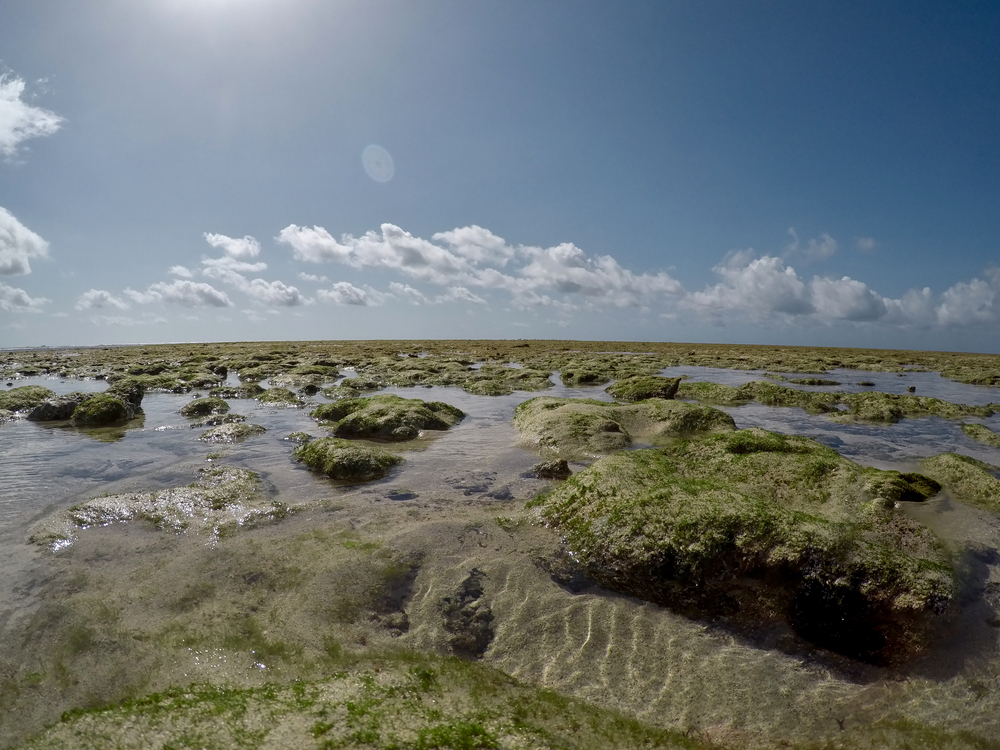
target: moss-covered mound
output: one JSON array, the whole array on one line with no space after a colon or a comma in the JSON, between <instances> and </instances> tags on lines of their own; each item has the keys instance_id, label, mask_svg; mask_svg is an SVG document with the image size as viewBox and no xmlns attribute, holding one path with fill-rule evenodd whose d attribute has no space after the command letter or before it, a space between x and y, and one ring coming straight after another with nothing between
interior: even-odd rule
<instances>
[{"instance_id":1,"label":"moss-covered mound","mask_svg":"<svg viewBox=\"0 0 1000 750\"><path fill-rule=\"evenodd\" d=\"M411 654L388 655L341 665L329 679L247 689L201 685L177 688L113 706L66 713L62 721L23 746L24 750L95 750L107 748L146 750L154 737L156 748L207 747L223 750L242 748L370 748L374 750L494 750L512 748L597 750L647 748L695 750L709 746L676 730L657 729L606 709L523 684L492 668L454 658L445 659Z\"/></svg>"},{"instance_id":2,"label":"moss-covered mound","mask_svg":"<svg viewBox=\"0 0 1000 750\"><path fill-rule=\"evenodd\" d=\"M638 401L652 398L673 399L677 392L682 378L666 378L658 376L634 376L617 381L606 389L613 397L627 401Z\"/></svg>"},{"instance_id":3,"label":"moss-covered mound","mask_svg":"<svg viewBox=\"0 0 1000 750\"><path fill-rule=\"evenodd\" d=\"M816 386L836 386L841 385L841 382L829 379L810 377L805 378L798 378L788 379L788 382L799 385Z\"/></svg>"},{"instance_id":4,"label":"moss-covered mound","mask_svg":"<svg viewBox=\"0 0 1000 750\"><path fill-rule=\"evenodd\" d=\"M75 408L72 417L73 423L82 426L96 426L114 424L128 420L131 416L128 408L121 399L109 394L103 393L92 396L81 403Z\"/></svg>"},{"instance_id":5,"label":"moss-covered mound","mask_svg":"<svg viewBox=\"0 0 1000 750\"><path fill-rule=\"evenodd\" d=\"M218 425L206 431L199 436L198 440L205 442L229 444L242 442L249 438L266 432L266 428L260 425L241 422L232 422Z\"/></svg>"},{"instance_id":6,"label":"moss-covered mound","mask_svg":"<svg viewBox=\"0 0 1000 750\"><path fill-rule=\"evenodd\" d=\"M35 406L28 414L28 419L32 421L48 421L67 420L71 418L76 408L84 401L92 397L91 393L76 392L61 396L56 396L49 398Z\"/></svg>"},{"instance_id":7,"label":"moss-covered mound","mask_svg":"<svg viewBox=\"0 0 1000 750\"><path fill-rule=\"evenodd\" d=\"M995 466L964 455L953 453L942 453L923 460L921 464L922 470L942 484L958 500L996 512L1000 512L1000 481L997 477L1000 472L1000 467Z\"/></svg>"},{"instance_id":8,"label":"moss-covered mound","mask_svg":"<svg viewBox=\"0 0 1000 750\"><path fill-rule=\"evenodd\" d=\"M995 448L1000 448L1000 435L983 425L976 423L969 423L960 425L963 432L976 441Z\"/></svg>"},{"instance_id":9,"label":"moss-covered mound","mask_svg":"<svg viewBox=\"0 0 1000 750\"><path fill-rule=\"evenodd\" d=\"M266 497L256 474L245 469L223 466L199 469L199 479L193 484L150 493L129 493L93 498L39 523L31 531L28 541L41 545L60 548L72 543L80 529L135 520L145 521L157 527L179 531L193 529L216 535L256 521L278 519L287 515L287 507Z\"/></svg>"},{"instance_id":10,"label":"moss-covered mound","mask_svg":"<svg viewBox=\"0 0 1000 750\"><path fill-rule=\"evenodd\" d=\"M6 391L0 391L0 409L13 412L29 411L46 400L55 397L55 393L47 388L35 385L17 387Z\"/></svg>"},{"instance_id":11,"label":"moss-covered mound","mask_svg":"<svg viewBox=\"0 0 1000 750\"><path fill-rule=\"evenodd\" d=\"M190 420L190 428L197 428L214 427L228 424L232 424L245 422L246 416L230 412L225 414L211 414L207 416Z\"/></svg>"},{"instance_id":12,"label":"moss-covered mound","mask_svg":"<svg viewBox=\"0 0 1000 750\"><path fill-rule=\"evenodd\" d=\"M298 446L293 453L295 459L303 463L313 470L325 474L333 479L349 481L369 481L382 478L388 475L392 468L403 461L401 457L378 448L359 444L352 441L331 437L308 441Z\"/></svg>"},{"instance_id":13,"label":"moss-covered mound","mask_svg":"<svg viewBox=\"0 0 1000 750\"><path fill-rule=\"evenodd\" d=\"M224 414L230 411L230 405L222 398L210 396L210 397L196 399L184 405L179 412L182 416L189 417L202 417L210 415Z\"/></svg>"},{"instance_id":14,"label":"moss-covered mound","mask_svg":"<svg viewBox=\"0 0 1000 750\"><path fill-rule=\"evenodd\" d=\"M628 448L635 437L657 443L692 434L736 429L730 415L710 407L670 400L652 399L629 405L616 404L587 399L569 399L550 397L539 397L522 403L515 410L514 424L521 436L522 445L546 455L561 457L569 460L592 458Z\"/></svg>"},{"instance_id":15,"label":"moss-covered mound","mask_svg":"<svg viewBox=\"0 0 1000 750\"><path fill-rule=\"evenodd\" d=\"M446 430L465 417L464 412L443 402L427 402L417 399L405 399L389 393L365 398L346 399L322 405L311 413L313 417L325 423L336 437L402 441L416 438L423 430Z\"/></svg>"},{"instance_id":16,"label":"moss-covered mound","mask_svg":"<svg viewBox=\"0 0 1000 750\"><path fill-rule=\"evenodd\" d=\"M948 419L962 419L969 416L988 417L994 413L990 406L973 406L952 403L937 398L876 392L866 392L854 394L840 394L841 402L849 406L849 411L845 414L836 416L838 421L864 421L896 423L903 418L914 418L936 416Z\"/></svg>"},{"instance_id":17,"label":"moss-covered mound","mask_svg":"<svg viewBox=\"0 0 1000 750\"><path fill-rule=\"evenodd\" d=\"M878 663L892 663L922 652L954 596L954 579L946 554L931 533L893 508L898 501L925 499L938 485L924 477L861 467L814 441L752 429L676 443L666 449L625 452L607 456L534 502L544 520L559 527L570 548L590 574L611 588L667 605L694 616L725 617L749 625L784 620L806 639L846 655Z\"/></svg>"},{"instance_id":18,"label":"moss-covered mound","mask_svg":"<svg viewBox=\"0 0 1000 750\"><path fill-rule=\"evenodd\" d=\"M302 407L304 403L301 398L289 389L280 387L274 387L266 390L257 397L258 401L262 404L283 407Z\"/></svg>"}]
</instances>

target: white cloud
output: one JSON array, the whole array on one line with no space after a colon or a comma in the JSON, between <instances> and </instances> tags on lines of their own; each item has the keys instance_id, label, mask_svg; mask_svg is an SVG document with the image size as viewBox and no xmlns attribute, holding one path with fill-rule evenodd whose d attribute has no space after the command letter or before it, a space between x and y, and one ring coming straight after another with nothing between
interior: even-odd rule
<instances>
[{"instance_id":1,"label":"white cloud","mask_svg":"<svg viewBox=\"0 0 1000 750\"><path fill-rule=\"evenodd\" d=\"M413 305L427 304L430 300L422 293L418 290L410 286L396 282L390 282L389 287L391 293L399 298L410 301Z\"/></svg>"},{"instance_id":2,"label":"white cloud","mask_svg":"<svg viewBox=\"0 0 1000 750\"><path fill-rule=\"evenodd\" d=\"M941 303L937 309L937 321L946 326L962 326L980 323L993 323L997 321L1000 310L997 285L975 278L968 282L960 282L947 289L941 296Z\"/></svg>"},{"instance_id":3,"label":"white cloud","mask_svg":"<svg viewBox=\"0 0 1000 750\"><path fill-rule=\"evenodd\" d=\"M25 80L0 74L0 152L8 159L15 157L19 146L24 141L32 138L50 135L57 132L64 120L53 112L30 105L21 99L25 89Z\"/></svg>"},{"instance_id":4,"label":"white cloud","mask_svg":"<svg viewBox=\"0 0 1000 750\"><path fill-rule=\"evenodd\" d=\"M441 241L451 246L458 255L468 258L476 263L490 262L503 266L515 256L515 249L507 245L505 241L488 230L475 225L433 234L431 240Z\"/></svg>"},{"instance_id":5,"label":"white cloud","mask_svg":"<svg viewBox=\"0 0 1000 750\"><path fill-rule=\"evenodd\" d=\"M168 273L183 278L193 278L194 275L192 271L186 267L181 265L174 265L169 268Z\"/></svg>"},{"instance_id":6,"label":"white cloud","mask_svg":"<svg viewBox=\"0 0 1000 750\"><path fill-rule=\"evenodd\" d=\"M329 290L319 290L318 295L322 300L339 305L352 306L377 306L382 304L389 295L378 292L370 287L360 288L348 282L335 282Z\"/></svg>"},{"instance_id":7,"label":"white cloud","mask_svg":"<svg viewBox=\"0 0 1000 750\"><path fill-rule=\"evenodd\" d=\"M104 290L98 290L92 288L80 296L75 306L76 310L98 309L108 307L124 310L129 309L129 305L125 301L115 297L110 293Z\"/></svg>"},{"instance_id":8,"label":"white cloud","mask_svg":"<svg viewBox=\"0 0 1000 750\"><path fill-rule=\"evenodd\" d=\"M209 244L220 249L229 257L240 260L245 260L259 256L261 248L259 243L256 239L249 235L242 238L232 238L221 234L211 233L204 233L204 237Z\"/></svg>"},{"instance_id":9,"label":"white cloud","mask_svg":"<svg viewBox=\"0 0 1000 750\"><path fill-rule=\"evenodd\" d=\"M461 301L484 305L488 303L486 300L474 294L465 288L456 286L457 287L450 287L447 294L439 295L435 298L435 302L441 303L446 302L456 302Z\"/></svg>"},{"instance_id":10,"label":"white cloud","mask_svg":"<svg viewBox=\"0 0 1000 750\"><path fill-rule=\"evenodd\" d=\"M292 307L314 303L312 299L304 297L296 287L286 285L280 281L267 282L262 279L254 279L239 290L261 304L272 306Z\"/></svg>"},{"instance_id":11,"label":"white cloud","mask_svg":"<svg viewBox=\"0 0 1000 750\"><path fill-rule=\"evenodd\" d=\"M32 298L23 289L12 287L0 282L0 310L19 313L24 312L42 312L41 308L52 301L45 298Z\"/></svg>"},{"instance_id":12,"label":"white cloud","mask_svg":"<svg viewBox=\"0 0 1000 750\"><path fill-rule=\"evenodd\" d=\"M90 318L92 323L99 326L117 326L130 327L138 325L158 325L168 323L167 319L161 316L149 313L145 313L140 317L128 316L107 316L97 315Z\"/></svg>"},{"instance_id":13,"label":"white cloud","mask_svg":"<svg viewBox=\"0 0 1000 750\"><path fill-rule=\"evenodd\" d=\"M171 282L158 282L149 286L146 292L141 292L128 288L124 292L130 299L141 304L147 304L160 301L187 307L228 307L233 305L225 293L216 289L207 283L179 279Z\"/></svg>"},{"instance_id":14,"label":"white cloud","mask_svg":"<svg viewBox=\"0 0 1000 750\"><path fill-rule=\"evenodd\" d=\"M0 275L23 275L31 273L30 260L34 258L45 258L48 254L48 243L38 235L23 225L6 208L0 207Z\"/></svg>"},{"instance_id":15,"label":"white cloud","mask_svg":"<svg viewBox=\"0 0 1000 750\"><path fill-rule=\"evenodd\" d=\"M819 238L809 239L804 247L802 247L796 230L792 226L786 231L792 238L785 252L786 257L799 252L805 255L810 260L824 260L833 256L838 248L838 243L827 233L821 234Z\"/></svg>"},{"instance_id":16,"label":"white cloud","mask_svg":"<svg viewBox=\"0 0 1000 750\"><path fill-rule=\"evenodd\" d=\"M304 281L316 283L324 283L330 280L325 276L317 276L317 275L300 272L297 275L299 279Z\"/></svg>"},{"instance_id":17,"label":"white cloud","mask_svg":"<svg viewBox=\"0 0 1000 750\"><path fill-rule=\"evenodd\" d=\"M722 282L689 296L689 304L715 312L738 310L748 311L759 317L772 313L802 314L814 312L814 308L808 297L810 291L791 266L785 267L781 258L770 256L749 260L749 250L730 254L712 270L722 277Z\"/></svg>"},{"instance_id":18,"label":"white cloud","mask_svg":"<svg viewBox=\"0 0 1000 750\"><path fill-rule=\"evenodd\" d=\"M820 318L859 321L870 321L879 319L887 314L887 306L883 298L871 290L865 283L846 277L835 279L816 277L810 282L810 290L813 304Z\"/></svg>"}]
</instances>

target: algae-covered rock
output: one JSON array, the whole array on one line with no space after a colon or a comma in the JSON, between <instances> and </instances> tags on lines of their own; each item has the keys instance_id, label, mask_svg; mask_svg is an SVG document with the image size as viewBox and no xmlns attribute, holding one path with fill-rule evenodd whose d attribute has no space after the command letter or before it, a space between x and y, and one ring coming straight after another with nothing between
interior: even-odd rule
<instances>
[{"instance_id":1,"label":"algae-covered rock","mask_svg":"<svg viewBox=\"0 0 1000 750\"><path fill-rule=\"evenodd\" d=\"M212 428L198 436L198 440L211 443L222 443L229 444L242 442L249 438L266 432L266 428L260 425L239 422L223 424Z\"/></svg>"},{"instance_id":2,"label":"algae-covered rock","mask_svg":"<svg viewBox=\"0 0 1000 750\"><path fill-rule=\"evenodd\" d=\"M79 404L73 411L72 420L75 425L84 426L97 426L114 424L126 421L133 416L128 407L122 399L107 393L102 393L91 396Z\"/></svg>"},{"instance_id":3,"label":"algae-covered rock","mask_svg":"<svg viewBox=\"0 0 1000 750\"><path fill-rule=\"evenodd\" d=\"M836 386L841 385L841 382L829 379L810 377L806 378L798 378L790 379L786 382L799 385L816 386Z\"/></svg>"},{"instance_id":4,"label":"algae-covered rock","mask_svg":"<svg viewBox=\"0 0 1000 750\"><path fill-rule=\"evenodd\" d=\"M365 398L346 399L322 405L311 413L314 418L327 423L334 436L346 438L362 438L395 441L409 440L417 437L423 430L446 430L465 417L464 412L443 402L427 402L417 399L405 399L389 393Z\"/></svg>"},{"instance_id":5,"label":"algae-covered rock","mask_svg":"<svg viewBox=\"0 0 1000 750\"><path fill-rule=\"evenodd\" d=\"M307 433L299 431L286 435L282 440L294 443L297 445L304 445L314 440L315 438Z\"/></svg>"},{"instance_id":6,"label":"algae-covered rock","mask_svg":"<svg viewBox=\"0 0 1000 750\"><path fill-rule=\"evenodd\" d=\"M217 397L223 399L244 399L257 398L266 390L256 383L245 383L238 386L221 386L212 388L209 392L211 397Z\"/></svg>"},{"instance_id":7,"label":"algae-covered rock","mask_svg":"<svg viewBox=\"0 0 1000 750\"><path fill-rule=\"evenodd\" d=\"M922 470L939 482L958 500L1000 513L1000 481L997 477L1000 467L995 466L964 455L953 453L941 453L921 461Z\"/></svg>"},{"instance_id":8,"label":"algae-covered rock","mask_svg":"<svg viewBox=\"0 0 1000 750\"><path fill-rule=\"evenodd\" d=\"M29 542L58 549L73 543L80 529L135 520L147 521L157 528L181 531L188 529L207 531L215 536L226 529L240 527L254 521L279 519L286 516L289 508L266 497L256 474L245 469L224 466L199 469L199 479L194 484L148 493L126 493L95 498L84 502L41 522L31 529Z\"/></svg>"},{"instance_id":9,"label":"algae-covered rock","mask_svg":"<svg viewBox=\"0 0 1000 750\"><path fill-rule=\"evenodd\" d=\"M179 412L182 416L189 417L201 417L216 414L224 414L230 411L230 406L226 401L218 397L211 396L204 398L199 398L189 402L182 407Z\"/></svg>"},{"instance_id":10,"label":"algae-covered rock","mask_svg":"<svg viewBox=\"0 0 1000 750\"><path fill-rule=\"evenodd\" d=\"M995 448L1000 448L1000 435L990 429L984 425L976 423L961 424L960 426L963 432L976 441Z\"/></svg>"},{"instance_id":11,"label":"algae-covered rock","mask_svg":"<svg viewBox=\"0 0 1000 750\"><path fill-rule=\"evenodd\" d=\"M675 397L690 399L713 404L734 406L743 405L752 400L749 395L740 391L736 387L711 382L683 380Z\"/></svg>"},{"instance_id":12,"label":"algae-covered rock","mask_svg":"<svg viewBox=\"0 0 1000 750\"><path fill-rule=\"evenodd\" d=\"M266 390L257 397L258 401L263 404L282 407L300 407L305 404L300 397L287 388L274 387Z\"/></svg>"},{"instance_id":13,"label":"algae-covered rock","mask_svg":"<svg viewBox=\"0 0 1000 750\"><path fill-rule=\"evenodd\" d=\"M607 373L586 369L580 369L574 368L565 370L560 373L560 378L564 385L571 387L576 386L592 386L601 385L607 383L611 378Z\"/></svg>"},{"instance_id":14,"label":"algae-covered rock","mask_svg":"<svg viewBox=\"0 0 1000 750\"><path fill-rule=\"evenodd\" d=\"M223 414L215 414L195 419L190 422L191 429L197 428L212 427L228 424L232 424L245 422L246 416L230 412Z\"/></svg>"},{"instance_id":15,"label":"algae-covered rock","mask_svg":"<svg viewBox=\"0 0 1000 750\"><path fill-rule=\"evenodd\" d=\"M552 459L554 460L543 461L536 464L532 467L532 471L538 478L565 479L571 475L571 471L567 461L564 459Z\"/></svg>"},{"instance_id":16,"label":"algae-covered rock","mask_svg":"<svg viewBox=\"0 0 1000 750\"><path fill-rule=\"evenodd\" d=\"M632 376L618 381L607 388L607 392L616 398L627 401L638 401L652 398L673 399L679 389L681 378L668 378L657 376Z\"/></svg>"},{"instance_id":17,"label":"algae-covered rock","mask_svg":"<svg viewBox=\"0 0 1000 750\"><path fill-rule=\"evenodd\" d=\"M752 429L678 442L665 449L622 452L605 457L533 502L544 520L557 526L588 573L608 587L700 617L720 617L755 626L783 619L805 638L834 651L877 663L895 663L925 650L954 595L955 585L948 557L934 536L924 527L893 509L894 499L924 499L935 486L924 477L861 467L815 441Z\"/></svg>"},{"instance_id":18,"label":"algae-covered rock","mask_svg":"<svg viewBox=\"0 0 1000 750\"><path fill-rule=\"evenodd\" d=\"M46 400L55 397L55 393L47 388L35 385L17 387L6 391L0 391L0 409L13 412L29 411Z\"/></svg>"},{"instance_id":19,"label":"algae-covered rock","mask_svg":"<svg viewBox=\"0 0 1000 750\"><path fill-rule=\"evenodd\" d=\"M569 399L550 397L539 397L522 403L515 410L514 424L520 433L522 445L542 453L572 460L592 458L628 448L636 438L659 442L698 433L733 430L736 426L729 415L710 407L670 400L652 399L629 405L616 404L587 399Z\"/></svg>"},{"instance_id":20,"label":"algae-covered rock","mask_svg":"<svg viewBox=\"0 0 1000 750\"><path fill-rule=\"evenodd\" d=\"M375 447L362 445L348 440L330 437L310 441L299 446L293 452L293 457L313 470L325 474L333 479L349 481L369 481L382 478L388 475L393 467L401 463L403 459L399 456Z\"/></svg>"},{"instance_id":21,"label":"algae-covered rock","mask_svg":"<svg viewBox=\"0 0 1000 750\"><path fill-rule=\"evenodd\" d=\"M67 420L71 418L76 408L94 394L79 392L75 392L64 396L55 396L40 403L29 412L27 418L32 421L54 421Z\"/></svg>"},{"instance_id":22,"label":"algae-covered rock","mask_svg":"<svg viewBox=\"0 0 1000 750\"><path fill-rule=\"evenodd\" d=\"M849 405L849 411L845 414L838 414L835 420L844 422L853 421L887 422L894 423L903 418L913 418L935 416L950 419L962 419L969 416L984 417L992 416L994 410L987 406L972 406L953 403L936 398L878 392L866 392L853 394L840 394L841 402Z\"/></svg>"}]
</instances>

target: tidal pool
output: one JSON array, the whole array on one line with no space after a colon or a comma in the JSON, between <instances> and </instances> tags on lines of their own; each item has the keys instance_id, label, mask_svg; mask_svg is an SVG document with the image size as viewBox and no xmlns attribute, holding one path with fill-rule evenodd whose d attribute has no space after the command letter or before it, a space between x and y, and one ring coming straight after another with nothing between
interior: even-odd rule
<instances>
[{"instance_id":1,"label":"tidal pool","mask_svg":"<svg viewBox=\"0 0 1000 750\"><path fill-rule=\"evenodd\" d=\"M306 408L275 408L250 400L228 399L233 411L268 430L237 445L205 445L178 410L195 394L149 393L142 402L145 415L120 429L87 430L22 420L0 426L0 569L0 628L7 647L0 673L17 716L0 719L0 746L15 745L70 708L94 705L175 685L216 680L240 687L318 677L329 667L322 654L400 649L447 653L454 638L443 624L442 601L457 594L479 570L493 632L482 661L529 684L543 686L724 746L876 747L887 746L986 747L1000 739L1000 517L956 502L944 493L922 505L900 509L928 525L954 551L964 583L960 612L930 656L892 670L865 665L800 643L789 632L739 633L591 585L562 586L539 560L558 554L559 535L532 522L523 504L553 484L530 474L539 456L520 447L511 421L517 404L539 395L612 401L604 386L565 388L555 373L549 391L480 397L452 387L388 388L373 392L454 404L468 415L450 430L391 447L406 459L383 480L353 486L317 476L292 460L291 433L326 434L308 414L324 397L308 396ZM125 523L81 530L77 542L55 552L26 542L32 525L83 500L108 493L146 492L193 483L198 468L210 464L247 468L259 474L269 495L293 510L289 518L219 538ZM975 442L961 431L958 421L935 418L905 420L893 425L838 424L798 409L750 405L723 408L738 425L812 437L862 465L912 470L922 457L951 450L1000 466L1000 450ZM885 373L837 370L823 374L840 387L786 386L814 390L909 392L970 405L1000 402L999 389L955 383L929 372ZM762 372L686 366L667 368L660 374L737 385L762 378ZM105 390L105 382L33 377L14 385L40 384L58 393ZM1000 415L975 420L1000 433Z\"/></svg>"}]
</instances>

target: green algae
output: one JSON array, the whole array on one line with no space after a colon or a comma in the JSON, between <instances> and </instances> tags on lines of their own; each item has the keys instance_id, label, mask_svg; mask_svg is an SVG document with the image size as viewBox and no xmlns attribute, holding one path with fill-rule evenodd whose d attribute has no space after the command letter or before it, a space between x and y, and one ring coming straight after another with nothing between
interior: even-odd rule
<instances>
[{"instance_id":1,"label":"green algae","mask_svg":"<svg viewBox=\"0 0 1000 750\"><path fill-rule=\"evenodd\" d=\"M518 747L632 750L637 747L694 750L710 745L681 731L655 728L612 711L526 685L492 668L451 658L388 652L363 659L339 659L339 669L327 679L242 688L194 684L128 700L122 704L64 713L60 722L21 746L25 750L120 748L146 748L153 736L161 747L209 747L223 749L249 747L344 748L489 750Z\"/></svg>"},{"instance_id":2,"label":"green algae","mask_svg":"<svg viewBox=\"0 0 1000 750\"><path fill-rule=\"evenodd\" d=\"M626 401L638 401L652 398L673 399L677 392L682 378L668 378L657 376L645 376L641 375L627 378L617 381L606 389L608 393L618 399Z\"/></svg>"},{"instance_id":3,"label":"green algae","mask_svg":"<svg viewBox=\"0 0 1000 750\"><path fill-rule=\"evenodd\" d=\"M211 415L216 415L225 414L230 411L230 406L224 399L213 396L202 398L198 398L185 404L180 410L181 415L187 417L201 417Z\"/></svg>"},{"instance_id":4,"label":"green algae","mask_svg":"<svg viewBox=\"0 0 1000 750\"><path fill-rule=\"evenodd\" d=\"M76 407L73 413L72 420L75 425L86 426L96 426L113 424L123 422L130 418L129 409L121 399L112 395L101 393L88 398Z\"/></svg>"},{"instance_id":5,"label":"green algae","mask_svg":"<svg viewBox=\"0 0 1000 750\"><path fill-rule=\"evenodd\" d=\"M1000 512L1000 481L997 477L1000 467L995 466L964 455L953 453L943 453L921 460L921 469L939 482L958 500L995 512Z\"/></svg>"},{"instance_id":6,"label":"green algae","mask_svg":"<svg viewBox=\"0 0 1000 750\"><path fill-rule=\"evenodd\" d=\"M414 439L424 430L438 431L446 430L465 417L464 412L443 402L427 402L417 399L407 399L391 394L340 400L319 406L311 412L312 416L329 428L335 437L402 441Z\"/></svg>"},{"instance_id":7,"label":"green algae","mask_svg":"<svg viewBox=\"0 0 1000 750\"><path fill-rule=\"evenodd\" d=\"M150 493L123 493L90 499L39 523L30 531L29 542L59 550L74 541L81 529L131 521L145 521L160 529L209 531L214 537L227 530L265 520L275 520L287 514L287 507L266 497L256 473L227 465L199 469L199 478L193 484Z\"/></svg>"},{"instance_id":8,"label":"green algae","mask_svg":"<svg viewBox=\"0 0 1000 750\"><path fill-rule=\"evenodd\" d=\"M394 467L403 461L402 457L372 446L363 445L347 440L331 437L308 441L298 446L293 453L294 458L316 471L338 480L359 482L376 480L387 476Z\"/></svg>"},{"instance_id":9,"label":"green algae","mask_svg":"<svg viewBox=\"0 0 1000 750\"><path fill-rule=\"evenodd\" d=\"M606 456L533 502L542 519L564 533L569 547L590 574L611 588L658 602L695 616L724 617L755 624L784 618L806 639L857 658L882 663L904 660L927 649L939 616L949 609L955 582L944 550L927 529L893 510L897 502L929 498L938 486L926 477L861 467L815 441L753 429L677 442L665 449L622 452Z\"/></svg>"},{"instance_id":10,"label":"green algae","mask_svg":"<svg viewBox=\"0 0 1000 750\"><path fill-rule=\"evenodd\" d=\"M209 392L210 396L225 399L246 399L257 398L266 390L256 383L249 383L236 386L220 386L212 388Z\"/></svg>"},{"instance_id":11,"label":"green algae","mask_svg":"<svg viewBox=\"0 0 1000 750\"><path fill-rule=\"evenodd\" d=\"M567 399L543 396L525 401L515 409L514 425L521 435L521 444L540 453L572 460L590 458L626 449L638 438L658 443L695 433L732 430L735 424L729 415L710 407L663 399L651 399L628 405L610 403L587 399Z\"/></svg>"},{"instance_id":12,"label":"green algae","mask_svg":"<svg viewBox=\"0 0 1000 750\"><path fill-rule=\"evenodd\" d=\"M788 379L788 382L799 385L816 386L836 386L841 385L841 382L833 380L821 378L810 377L808 378L800 378Z\"/></svg>"},{"instance_id":13,"label":"green algae","mask_svg":"<svg viewBox=\"0 0 1000 750\"><path fill-rule=\"evenodd\" d=\"M28 411L48 399L55 397L55 393L46 387L34 385L16 387L6 391L0 391L0 410L13 412Z\"/></svg>"},{"instance_id":14,"label":"green algae","mask_svg":"<svg viewBox=\"0 0 1000 750\"><path fill-rule=\"evenodd\" d=\"M995 448L1000 448L1000 435L990 429L984 425L976 423L960 424L960 426L963 432L976 441Z\"/></svg>"}]
</instances>

